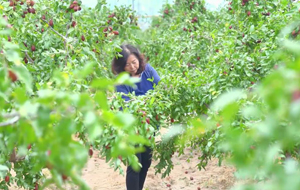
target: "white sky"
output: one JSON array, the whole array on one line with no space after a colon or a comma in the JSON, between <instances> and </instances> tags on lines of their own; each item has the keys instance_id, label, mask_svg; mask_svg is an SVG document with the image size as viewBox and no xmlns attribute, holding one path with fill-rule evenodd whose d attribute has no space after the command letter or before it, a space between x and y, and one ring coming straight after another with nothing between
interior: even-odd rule
<instances>
[{"instance_id":1,"label":"white sky","mask_svg":"<svg viewBox=\"0 0 300 190\"><path fill-rule=\"evenodd\" d=\"M159 5L156 4L158 3L153 1L155 0L134 0L136 3L139 2L140 2L141 6L140 9L143 10L147 10L147 3L148 5L151 1L151 4L155 4L157 5L157 9L160 9ZM224 2L224 0L206 0L206 1L210 8L214 9L220 5L220 4ZM130 4L133 0L108 0L106 1L110 4L122 3L123 4ZM96 5L97 1L98 0L82 0L83 4L87 5L85 6L94 7ZM173 1L171 0L158 0L159 4L162 4L168 1L169 2Z\"/></svg>"},{"instance_id":2,"label":"white sky","mask_svg":"<svg viewBox=\"0 0 300 190\"><path fill-rule=\"evenodd\" d=\"M116 5L131 5L133 1L134 1L134 7L138 14L139 15L158 15L159 12L162 7L162 5L168 2L169 3L173 2L173 0L108 0L106 1L112 8ZM206 0L207 5L207 9L214 10L218 8L218 6L225 2L225 0ZM82 0L83 4L89 7L93 7L97 4L97 0ZM146 19L148 20L139 20L139 24L142 29L146 29L149 26L150 22L149 24L150 19Z\"/></svg>"}]
</instances>

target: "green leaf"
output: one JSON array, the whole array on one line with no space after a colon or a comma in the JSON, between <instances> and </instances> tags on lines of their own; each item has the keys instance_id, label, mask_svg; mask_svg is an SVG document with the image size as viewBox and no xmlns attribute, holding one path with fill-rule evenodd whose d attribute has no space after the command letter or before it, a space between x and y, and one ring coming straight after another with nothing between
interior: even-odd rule
<instances>
[{"instance_id":1,"label":"green leaf","mask_svg":"<svg viewBox=\"0 0 300 190\"><path fill-rule=\"evenodd\" d=\"M85 63L84 67L78 70L74 71L74 75L76 78L80 78L83 79L92 73L94 70L95 63L94 62L90 62L86 64Z\"/></svg>"},{"instance_id":2,"label":"green leaf","mask_svg":"<svg viewBox=\"0 0 300 190\"><path fill-rule=\"evenodd\" d=\"M162 136L162 140L165 144L166 143L170 140L176 136L181 135L184 130L183 126L181 125L172 125L167 133Z\"/></svg>"},{"instance_id":3,"label":"green leaf","mask_svg":"<svg viewBox=\"0 0 300 190\"><path fill-rule=\"evenodd\" d=\"M120 85L118 84L123 84L133 86L136 85L134 84L140 81L140 78L134 77L130 77L130 75L128 73L124 72L123 72L119 74L115 80L115 84Z\"/></svg>"},{"instance_id":4,"label":"green leaf","mask_svg":"<svg viewBox=\"0 0 300 190\"><path fill-rule=\"evenodd\" d=\"M27 69L24 65L21 65L13 67L13 72L14 70L20 81L21 79L22 83L23 81L28 92L32 93L32 86L33 80L31 75Z\"/></svg>"},{"instance_id":5,"label":"green leaf","mask_svg":"<svg viewBox=\"0 0 300 190\"><path fill-rule=\"evenodd\" d=\"M86 113L84 119L84 124L88 126L89 125L91 125L95 123L97 119L97 118L94 112L90 111Z\"/></svg>"},{"instance_id":6,"label":"green leaf","mask_svg":"<svg viewBox=\"0 0 300 190\"><path fill-rule=\"evenodd\" d=\"M8 171L10 169L5 165L0 165L0 171Z\"/></svg>"},{"instance_id":7,"label":"green leaf","mask_svg":"<svg viewBox=\"0 0 300 190\"><path fill-rule=\"evenodd\" d=\"M254 25L251 25L250 29L250 33L252 33L255 29Z\"/></svg>"},{"instance_id":8,"label":"green leaf","mask_svg":"<svg viewBox=\"0 0 300 190\"><path fill-rule=\"evenodd\" d=\"M108 87L113 85L113 81L112 81L109 79L103 78L99 78L101 79L94 79L91 84L91 87L96 88L103 89L107 89Z\"/></svg>"},{"instance_id":9,"label":"green leaf","mask_svg":"<svg viewBox=\"0 0 300 190\"><path fill-rule=\"evenodd\" d=\"M90 140L93 141L95 140L102 134L103 130L101 126L95 123L94 125L90 125L88 128L88 135Z\"/></svg>"},{"instance_id":10,"label":"green leaf","mask_svg":"<svg viewBox=\"0 0 300 190\"><path fill-rule=\"evenodd\" d=\"M231 103L235 102L244 97L245 97L245 93L241 90L239 89L235 89L231 91L230 91L219 96L213 104L212 106L212 110L215 111L221 110L227 105Z\"/></svg>"},{"instance_id":11,"label":"green leaf","mask_svg":"<svg viewBox=\"0 0 300 190\"><path fill-rule=\"evenodd\" d=\"M300 55L300 44L298 42L290 40L284 40L283 42L283 46L284 46L290 51L297 55Z\"/></svg>"},{"instance_id":12,"label":"green leaf","mask_svg":"<svg viewBox=\"0 0 300 190\"><path fill-rule=\"evenodd\" d=\"M18 86L15 90L14 95L16 99L16 101L20 104L24 104L28 99L28 97L27 97L25 88L19 87Z\"/></svg>"},{"instance_id":13,"label":"green leaf","mask_svg":"<svg viewBox=\"0 0 300 190\"><path fill-rule=\"evenodd\" d=\"M101 109L108 110L109 108L107 102L107 98L105 93L101 91L97 91L94 98L95 100L99 105Z\"/></svg>"},{"instance_id":14,"label":"green leaf","mask_svg":"<svg viewBox=\"0 0 300 190\"><path fill-rule=\"evenodd\" d=\"M113 124L119 127L126 127L124 128L132 126L135 121L135 118L130 114L121 112L117 112L119 113L115 114L113 121Z\"/></svg>"}]
</instances>

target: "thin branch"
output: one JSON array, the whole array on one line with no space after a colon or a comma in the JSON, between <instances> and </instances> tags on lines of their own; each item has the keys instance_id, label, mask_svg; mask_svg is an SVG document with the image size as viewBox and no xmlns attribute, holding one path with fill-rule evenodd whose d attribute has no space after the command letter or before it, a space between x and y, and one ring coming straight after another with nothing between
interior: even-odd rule
<instances>
[{"instance_id":1,"label":"thin branch","mask_svg":"<svg viewBox=\"0 0 300 190\"><path fill-rule=\"evenodd\" d=\"M28 60L32 63L34 63L33 59L28 55L27 51L24 51L25 54Z\"/></svg>"},{"instance_id":2,"label":"thin branch","mask_svg":"<svg viewBox=\"0 0 300 190\"><path fill-rule=\"evenodd\" d=\"M50 26L49 27L50 29L62 38L63 38L64 41L67 41L67 38L54 29ZM43 22L48 24L45 20L41 19Z\"/></svg>"},{"instance_id":3,"label":"thin branch","mask_svg":"<svg viewBox=\"0 0 300 190\"><path fill-rule=\"evenodd\" d=\"M16 116L11 119L5 122L0 123L0 127L4 127L7 126L12 125L19 121L20 117L21 116Z\"/></svg>"},{"instance_id":4,"label":"thin branch","mask_svg":"<svg viewBox=\"0 0 300 190\"><path fill-rule=\"evenodd\" d=\"M21 161L25 159L25 156L18 157L16 153L16 148L14 148L13 151L10 156L9 161L15 163L19 161Z\"/></svg>"},{"instance_id":5,"label":"thin branch","mask_svg":"<svg viewBox=\"0 0 300 190\"><path fill-rule=\"evenodd\" d=\"M69 56L68 48L67 43L67 42L65 39L64 44L66 53L65 60L65 65L67 65L67 60ZM73 14L71 12L70 24L67 24L66 37L65 35L66 40L68 36L68 31L70 27L70 26L72 23L73 18Z\"/></svg>"},{"instance_id":6,"label":"thin branch","mask_svg":"<svg viewBox=\"0 0 300 190\"><path fill-rule=\"evenodd\" d=\"M21 117L19 113L17 112L12 112L14 113L10 113L2 114L3 119L4 118L11 118L10 120L0 123L0 127L4 127L7 126L12 125L19 121ZM76 112L76 108L71 106L66 109L66 111L69 113L74 113ZM33 120L37 118L39 116L35 115L29 115L29 118ZM54 110L50 112L50 114L54 114L58 112L55 110Z\"/></svg>"},{"instance_id":7,"label":"thin branch","mask_svg":"<svg viewBox=\"0 0 300 190\"><path fill-rule=\"evenodd\" d=\"M65 38L66 37L67 39L68 35L68 31L70 27L70 26L72 23L73 18L73 14L71 12L71 16L70 20L71 24L67 25L67 30Z\"/></svg>"},{"instance_id":8,"label":"thin branch","mask_svg":"<svg viewBox=\"0 0 300 190\"><path fill-rule=\"evenodd\" d=\"M14 113L8 113L2 114L2 117L5 118L10 118L18 116L19 116L21 115L17 112L12 112Z\"/></svg>"}]
</instances>

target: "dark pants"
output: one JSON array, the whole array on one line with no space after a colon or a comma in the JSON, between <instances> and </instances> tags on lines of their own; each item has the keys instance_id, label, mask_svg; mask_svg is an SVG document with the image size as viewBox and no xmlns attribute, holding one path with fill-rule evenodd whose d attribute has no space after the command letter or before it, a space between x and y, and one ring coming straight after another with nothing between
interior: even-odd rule
<instances>
[{"instance_id":1,"label":"dark pants","mask_svg":"<svg viewBox=\"0 0 300 190\"><path fill-rule=\"evenodd\" d=\"M141 162L142 167L139 172L135 172L130 166L127 167L126 184L127 190L142 190L143 188L147 173L149 168L151 164L152 153L151 152L152 150L148 147L147 146L145 152L141 153L138 153L136 156L138 157L140 164Z\"/></svg>"}]
</instances>

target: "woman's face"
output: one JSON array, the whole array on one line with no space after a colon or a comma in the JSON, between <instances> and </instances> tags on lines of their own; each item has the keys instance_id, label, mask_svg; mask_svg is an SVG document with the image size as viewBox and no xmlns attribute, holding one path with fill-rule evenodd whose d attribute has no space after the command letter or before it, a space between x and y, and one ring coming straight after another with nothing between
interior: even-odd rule
<instances>
[{"instance_id":1,"label":"woman's face","mask_svg":"<svg viewBox=\"0 0 300 190\"><path fill-rule=\"evenodd\" d=\"M135 76L139 68L139 61L135 55L131 54L128 58L124 69L127 72L129 72L131 76Z\"/></svg>"}]
</instances>

